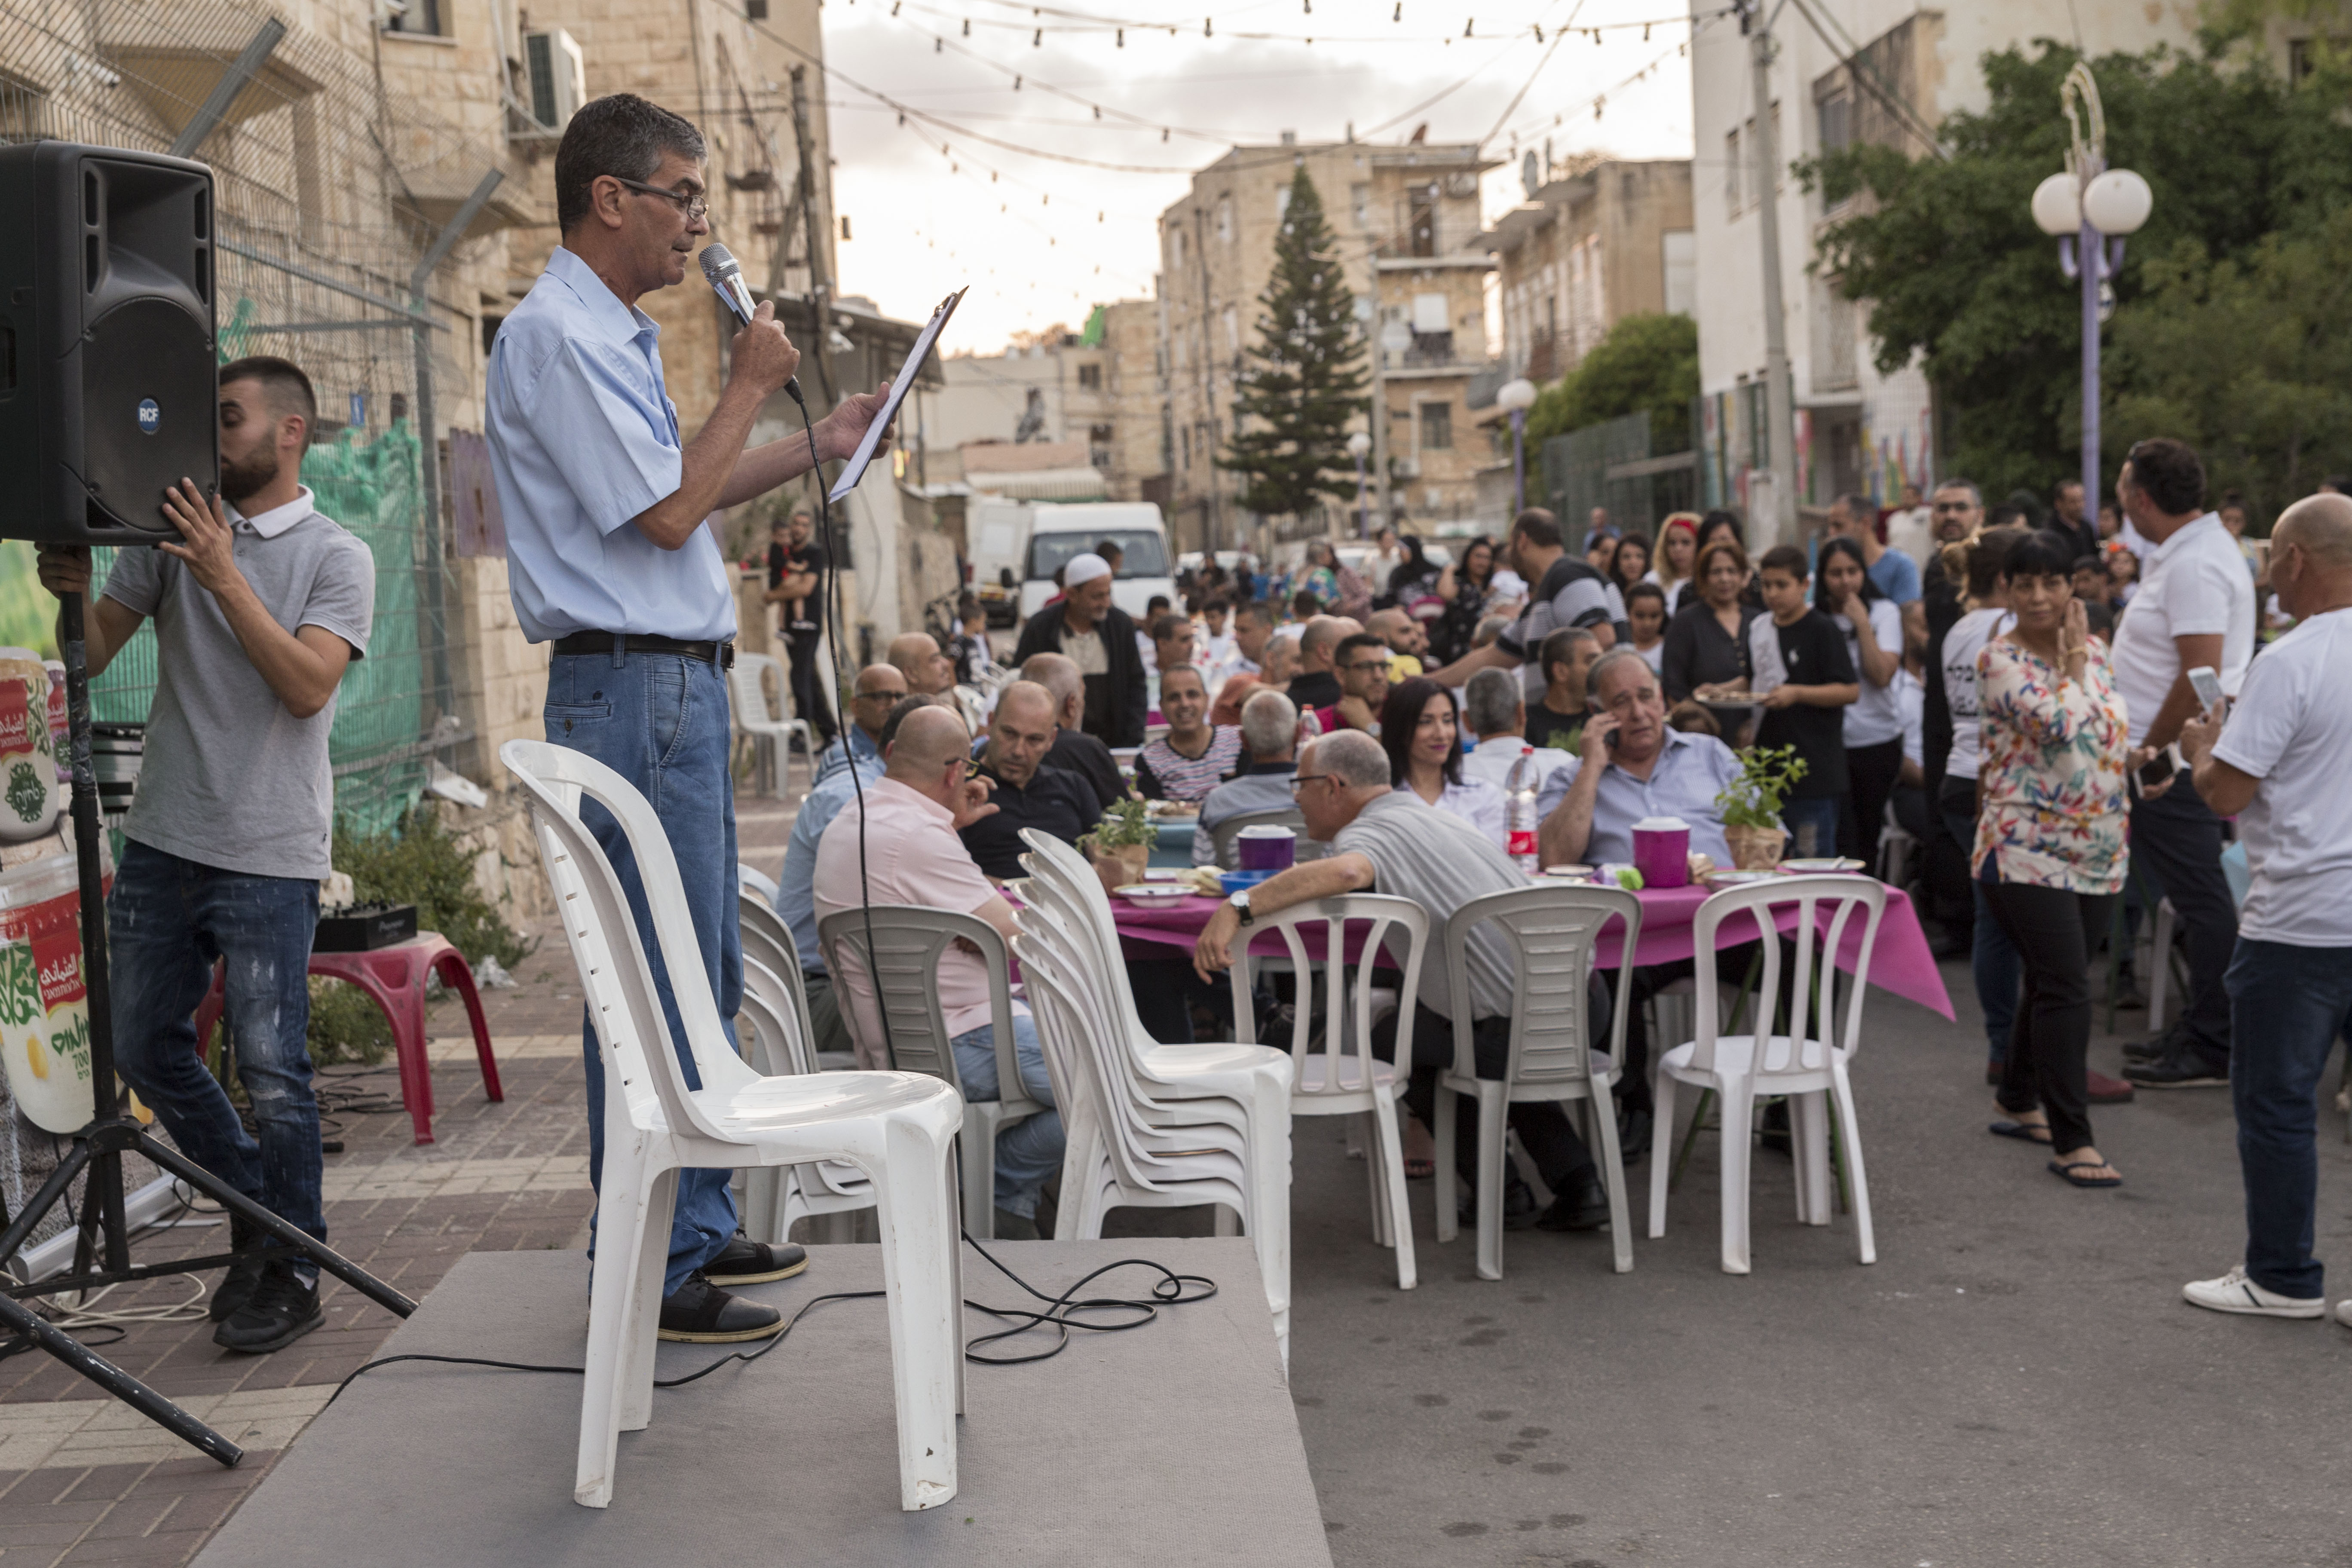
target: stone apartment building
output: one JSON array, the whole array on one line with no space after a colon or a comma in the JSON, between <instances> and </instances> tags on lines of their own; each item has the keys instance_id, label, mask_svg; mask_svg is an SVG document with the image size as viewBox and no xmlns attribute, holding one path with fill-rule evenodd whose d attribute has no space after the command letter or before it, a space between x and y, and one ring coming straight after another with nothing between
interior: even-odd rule
<instances>
[{"instance_id":1,"label":"stone apartment building","mask_svg":"<svg viewBox=\"0 0 2352 1568\"><path fill-rule=\"evenodd\" d=\"M1643 313L1694 311L1696 280L1689 160L1622 161L1604 158L1542 178L1531 153L1525 177L1528 200L1501 216L1481 237L1496 258L1502 334L1502 374L1546 384L1572 370L1622 316Z\"/></svg>"},{"instance_id":2,"label":"stone apartment building","mask_svg":"<svg viewBox=\"0 0 2352 1568\"><path fill-rule=\"evenodd\" d=\"M1156 305L1148 300L1097 305L1081 331L1054 331L1039 340L993 355L962 355L943 362L940 391L925 396L920 413L927 476L933 482L955 478L953 453L973 442L1055 443L1082 447L1085 463L1101 473L1108 499L1139 500L1147 479L1164 470L1159 453Z\"/></svg>"},{"instance_id":3,"label":"stone apartment building","mask_svg":"<svg viewBox=\"0 0 2352 1568\"><path fill-rule=\"evenodd\" d=\"M1494 165L1469 144L1298 143L1286 135L1277 146L1239 146L1193 176L1190 194L1162 213L1158 281L1167 510L1180 549L1266 547L1276 521L1286 538L1326 532L1332 518L1256 520L1239 508L1237 478L1213 466L1232 432L1236 386L1257 333L1260 298L1271 276L1276 237L1295 172L1305 167L1319 192L1376 363L1372 505L1424 525L1471 514L1486 444L1469 430L1466 385L1488 360L1483 289L1494 261L1480 245L1479 176Z\"/></svg>"}]
</instances>

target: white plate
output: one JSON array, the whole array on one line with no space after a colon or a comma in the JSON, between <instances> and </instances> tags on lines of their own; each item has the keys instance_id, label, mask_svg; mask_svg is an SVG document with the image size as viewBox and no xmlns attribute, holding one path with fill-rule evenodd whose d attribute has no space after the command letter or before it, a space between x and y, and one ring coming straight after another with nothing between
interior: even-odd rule
<instances>
[{"instance_id":1,"label":"white plate","mask_svg":"<svg viewBox=\"0 0 2352 1568\"><path fill-rule=\"evenodd\" d=\"M1742 886L1772 879L1777 873L1769 871L1748 871L1733 869L1713 872L1705 879L1706 884L1712 888L1726 888Z\"/></svg>"},{"instance_id":2,"label":"white plate","mask_svg":"<svg viewBox=\"0 0 2352 1568\"><path fill-rule=\"evenodd\" d=\"M1546 878L1577 881L1590 881L1593 875L1593 868L1588 865L1577 864L1562 864L1542 868L1541 875Z\"/></svg>"},{"instance_id":3,"label":"white plate","mask_svg":"<svg viewBox=\"0 0 2352 1568\"><path fill-rule=\"evenodd\" d=\"M1122 886L1114 889L1117 895L1143 905L1171 903L1194 896L1189 888L1174 884L1138 883Z\"/></svg>"},{"instance_id":4,"label":"white plate","mask_svg":"<svg viewBox=\"0 0 2352 1568\"><path fill-rule=\"evenodd\" d=\"M1844 874L1861 871L1865 868L1862 860L1847 858L1814 858L1785 860L1780 863L1776 868L1779 873L1792 875L1819 874Z\"/></svg>"}]
</instances>

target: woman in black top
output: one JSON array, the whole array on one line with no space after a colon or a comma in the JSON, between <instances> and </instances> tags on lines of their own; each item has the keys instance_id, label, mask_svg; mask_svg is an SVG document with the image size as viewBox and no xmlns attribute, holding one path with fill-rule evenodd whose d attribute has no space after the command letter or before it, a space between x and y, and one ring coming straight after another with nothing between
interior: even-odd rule
<instances>
[{"instance_id":1,"label":"woman in black top","mask_svg":"<svg viewBox=\"0 0 2352 1568\"><path fill-rule=\"evenodd\" d=\"M1470 541L1439 577L1435 594L1447 603L1441 618L1430 628L1431 652L1425 662L1433 668L1452 663L1468 652L1478 625L1484 616L1497 563L1497 550L1492 538L1481 535Z\"/></svg>"},{"instance_id":2,"label":"woman in black top","mask_svg":"<svg viewBox=\"0 0 2352 1568\"><path fill-rule=\"evenodd\" d=\"M1720 541L1730 542L1740 547L1745 560L1743 527L1737 513L1724 509L1716 509L1706 513L1697 530L1698 559L1703 563L1709 546ZM1763 605L1759 589L1751 566L1750 576L1741 594L1742 601L1753 609L1761 611Z\"/></svg>"},{"instance_id":3,"label":"woman in black top","mask_svg":"<svg viewBox=\"0 0 2352 1568\"><path fill-rule=\"evenodd\" d=\"M1748 639L1748 624L1759 612L1741 598L1752 574L1747 558L1738 543L1727 538L1702 547L1697 566L1698 602L1687 605L1669 624L1664 637L1661 679L1669 704L1690 699L1699 689L1722 685L1747 686L1752 675Z\"/></svg>"}]
</instances>

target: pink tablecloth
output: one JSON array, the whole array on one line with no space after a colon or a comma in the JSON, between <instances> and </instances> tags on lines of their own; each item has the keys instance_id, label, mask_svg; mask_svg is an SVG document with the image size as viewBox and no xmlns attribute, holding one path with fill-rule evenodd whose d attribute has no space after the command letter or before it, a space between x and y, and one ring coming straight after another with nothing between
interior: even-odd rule
<instances>
[{"instance_id":1,"label":"pink tablecloth","mask_svg":"<svg viewBox=\"0 0 2352 1568\"><path fill-rule=\"evenodd\" d=\"M1870 967L1870 984L1952 1018L1954 1010L1911 901L1902 890L1890 888ZM1637 966L1668 963L1692 956L1694 920L1708 890L1694 888L1638 892L1643 913L1642 934L1633 958ZM1220 902L1203 896L1165 904L1139 906L1114 898L1116 926L1127 942L1146 948L1174 948L1189 952ZM1861 947L1862 921L1858 917L1849 921L1835 960L1840 970L1852 973ZM1601 937L1600 963L1614 969L1622 962L1621 929L1614 922ZM1718 931L1718 947L1735 946L1756 936L1752 921L1728 921ZM1792 932L1798 917L1793 904L1780 910L1780 928Z\"/></svg>"}]
</instances>

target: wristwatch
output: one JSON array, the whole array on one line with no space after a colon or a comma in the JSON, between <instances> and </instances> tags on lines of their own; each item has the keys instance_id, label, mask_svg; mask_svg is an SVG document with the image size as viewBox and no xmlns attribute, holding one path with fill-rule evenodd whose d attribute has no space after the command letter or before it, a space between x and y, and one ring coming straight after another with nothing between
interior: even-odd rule
<instances>
[{"instance_id":1,"label":"wristwatch","mask_svg":"<svg viewBox=\"0 0 2352 1568\"><path fill-rule=\"evenodd\" d=\"M1240 923L1244 926L1254 923L1250 901L1251 889L1244 889L1232 893L1226 901L1238 911Z\"/></svg>"}]
</instances>

